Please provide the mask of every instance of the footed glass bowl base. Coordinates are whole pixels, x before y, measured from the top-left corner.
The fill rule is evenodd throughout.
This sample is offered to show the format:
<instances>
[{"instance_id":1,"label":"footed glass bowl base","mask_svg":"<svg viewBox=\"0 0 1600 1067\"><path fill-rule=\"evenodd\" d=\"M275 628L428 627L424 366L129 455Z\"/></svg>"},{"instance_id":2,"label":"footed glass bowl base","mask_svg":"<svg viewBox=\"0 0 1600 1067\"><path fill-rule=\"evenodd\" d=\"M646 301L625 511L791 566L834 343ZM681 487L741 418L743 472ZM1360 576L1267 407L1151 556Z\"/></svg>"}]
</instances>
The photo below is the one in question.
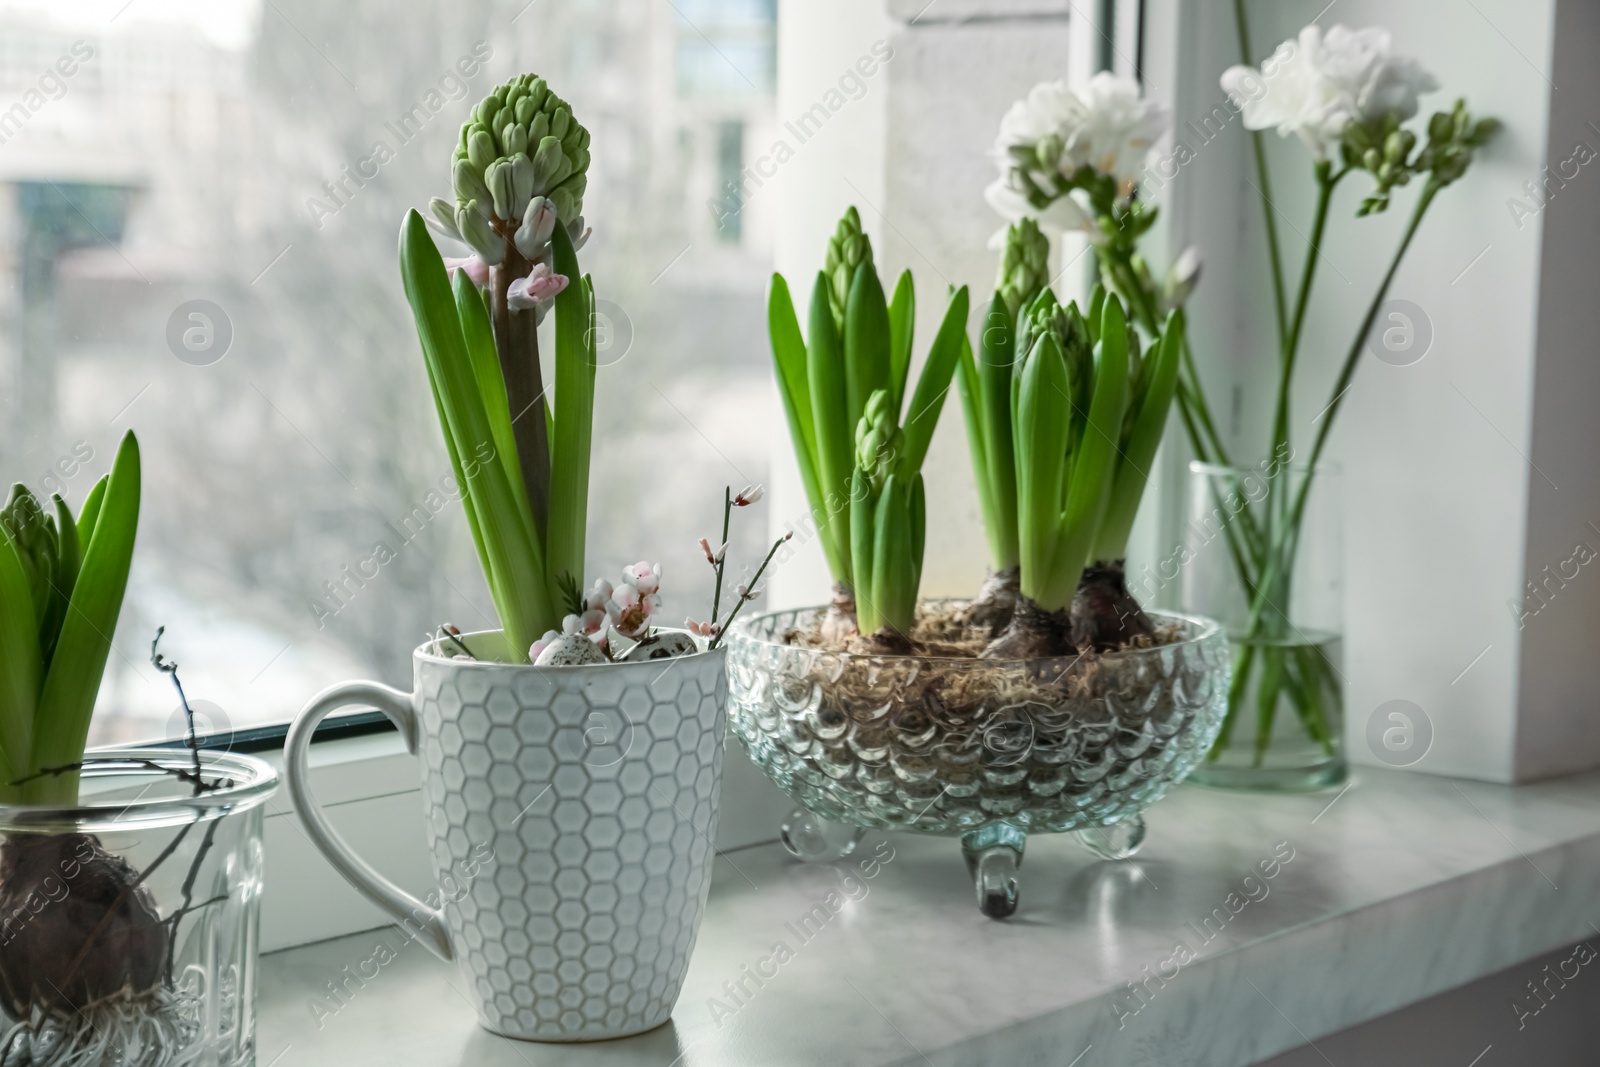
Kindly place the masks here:
<instances>
[{"instance_id":1,"label":"footed glass bowl base","mask_svg":"<svg viewBox=\"0 0 1600 1067\"><path fill-rule=\"evenodd\" d=\"M1027 831L1008 823L991 823L960 836L962 855L973 879L977 904L982 914L995 919L1009 918L1017 909L1019 897L1019 872L1026 845ZM801 807L787 814L781 828L781 841L790 854L808 863L832 863L852 854L868 831L864 828L824 822ZM1137 855L1147 832L1142 815L1137 814L1116 824L1073 831L1080 845L1103 860L1123 860Z\"/></svg>"},{"instance_id":2,"label":"footed glass bowl base","mask_svg":"<svg viewBox=\"0 0 1600 1067\"><path fill-rule=\"evenodd\" d=\"M790 854L806 862L827 863L838 861L851 855L868 831L864 828L825 822L803 808L794 808L785 817L780 830L781 843Z\"/></svg>"}]
</instances>

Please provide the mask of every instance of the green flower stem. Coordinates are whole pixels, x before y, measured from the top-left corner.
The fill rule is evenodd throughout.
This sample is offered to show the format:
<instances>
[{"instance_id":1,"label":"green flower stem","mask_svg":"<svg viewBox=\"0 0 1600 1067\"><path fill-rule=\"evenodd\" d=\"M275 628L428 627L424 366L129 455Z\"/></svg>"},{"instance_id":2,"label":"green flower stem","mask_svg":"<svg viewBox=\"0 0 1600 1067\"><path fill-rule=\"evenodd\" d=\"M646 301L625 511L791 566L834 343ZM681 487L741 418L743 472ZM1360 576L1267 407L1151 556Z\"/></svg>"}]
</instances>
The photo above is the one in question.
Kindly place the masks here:
<instances>
[{"instance_id":1,"label":"green flower stem","mask_svg":"<svg viewBox=\"0 0 1600 1067\"><path fill-rule=\"evenodd\" d=\"M1289 421L1293 378L1305 316L1313 286L1333 193L1340 179L1349 171L1347 167L1334 174L1328 161L1318 161L1314 168L1318 194L1310 240L1289 331L1280 337L1280 370L1272 439L1272 455L1279 455L1289 442ZM1278 514L1272 517L1279 526L1286 517L1288 494L1278 494L1273 498L1280 501Z\"/></svg>"},{"instance_id":2,"label":"green flower stem","mask_svg":"<svg viewBox=\"0 0 1600 1067\"><path fill-rule=\"evenodd\" d=\"M550 449L546 419L542 417L546 401L533 311L513 311L509 306L507 292L512 281L527 274L531 266L513 250L507 251L506 262L492 269L491 296L494 346L497 353L522 482L521 491L528 501L535 530L542 539L547 528L551 477Z\"/></svg>"},{"instance_id":3,"label":"green flower stem","mask_svg":"<svg viewBox=\"0 0 1600 1067\"><path fill-rule=\"evenodd\" d=\"M1228 709L1216 740L1206 758L1213 761L1219 758L1229 745L1251 671L1257 647L1252 644L1241 644L1235 649L1233 670L1230 676L1228 695Z\"/></svg>"},{"instance_id":4,"label":"green flower stem","mask_svg":"<svg viewBox=\"0 0 1600 1067\"><path fill-rule=\"evenodd\" d=\"M1286 307L1285 288L1280 249L1272 203L1270 178L1261 131L1254 130L1250 132L1259 186L1262 197L1263 213L1270 263L1278 334L1281 339L1286 334ZM1234 13L1242 63L1247 66L1255 66L1243 0L1234 0Z\"/></svg>"},{"instance_id":5,"label":"green flower stem","mask_svg":"<svg viewBox=\"0 0 1600 1067\"><path fill-rule=\"evenodd\" d=\"M1298 489L1286 523L1278 533L1271 547L1257 595L1252 603L1247 633L1252 636L1259 633L1263 610L1268 604L1266 593L1291 571L1297 549L1299 531L1317 467L1335 419L1381 305L1418 228L1440 185L1430 178L1419 198L1403 237L1355 335L1332 391L1325 418L1314 441L1304 479Z\"/></svg>"}]
</instances>

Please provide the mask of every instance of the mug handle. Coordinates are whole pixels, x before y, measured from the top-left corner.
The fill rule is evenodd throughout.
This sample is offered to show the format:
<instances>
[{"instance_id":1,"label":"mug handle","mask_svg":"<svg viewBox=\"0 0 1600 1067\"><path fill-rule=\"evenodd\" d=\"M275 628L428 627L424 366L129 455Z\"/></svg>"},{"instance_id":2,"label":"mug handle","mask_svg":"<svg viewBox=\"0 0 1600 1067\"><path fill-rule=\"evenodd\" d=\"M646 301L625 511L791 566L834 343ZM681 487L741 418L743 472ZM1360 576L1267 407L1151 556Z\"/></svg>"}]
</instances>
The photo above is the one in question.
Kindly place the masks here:
<instances>
[{"instance_id":1,"label":"mug handle","mask_svg":"<svg viewBox=\"0 0 1600 1067\"><path fill-rule=\"evenodd\" d=\"M340 875L362 894L418 938L439 957L449 962L454 957L442 909L430 907L389 881L355 853L327 819L311 793L307 750L318 725L327 715L352 704L374 705L395 725L411 754L417 753L418 725L410 694L374 682L352 682L333 686L317 695L300 712L288 732L284 753L286 782L297 811L312 842Z\"/></svg>"}]
</instances>

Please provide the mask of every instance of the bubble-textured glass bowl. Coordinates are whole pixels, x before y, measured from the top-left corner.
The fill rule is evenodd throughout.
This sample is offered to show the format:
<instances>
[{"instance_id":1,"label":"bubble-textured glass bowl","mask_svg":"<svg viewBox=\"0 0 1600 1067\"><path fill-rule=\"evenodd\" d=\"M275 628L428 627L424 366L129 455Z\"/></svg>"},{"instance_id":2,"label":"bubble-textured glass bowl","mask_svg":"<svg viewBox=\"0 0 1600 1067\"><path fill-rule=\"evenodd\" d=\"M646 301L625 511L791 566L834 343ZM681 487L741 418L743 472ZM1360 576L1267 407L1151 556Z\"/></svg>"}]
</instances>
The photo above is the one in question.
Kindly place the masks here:
<instances>
[{"instance_id":1,"label":"bubble-textured glass bowl","mask_svg":"<svg viewBox=\"0 0 1600 1067\"><path fill-rule=\"evenodd\" d=\"M1226 634L1211 620L1165 612L1149 612L1159 628L1175 628L1179 639L1156 647L1088 656L1019 660L863 655L789 645L784 635L812 625L819 608L758 615L737 627L729 637L730 724L756 764L803 808L784 825L784 843L801 858L828 858L848 852L867 828L960 836L982 911L995 918L1015 912L1016 874L1028 833L1076 832L1087 848L1108 859L1133 855L1144 835L1141 813L1193 770L1213 743L1225 713L1230 661ZM853 835L830 849L817 818L854 827Z\"/></svg>"}]
</instances>

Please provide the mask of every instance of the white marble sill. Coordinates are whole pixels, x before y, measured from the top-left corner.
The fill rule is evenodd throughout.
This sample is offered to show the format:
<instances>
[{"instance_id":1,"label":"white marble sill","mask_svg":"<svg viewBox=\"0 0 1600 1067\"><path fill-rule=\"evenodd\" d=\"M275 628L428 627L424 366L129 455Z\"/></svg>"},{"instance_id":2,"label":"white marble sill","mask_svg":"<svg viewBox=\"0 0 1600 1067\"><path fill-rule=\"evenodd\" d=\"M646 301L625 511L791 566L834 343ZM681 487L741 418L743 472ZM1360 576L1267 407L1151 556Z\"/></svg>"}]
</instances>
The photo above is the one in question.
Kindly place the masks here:
<instances>
[{"instance_id":1,"label":"white marble sill","mask_svg":"<svg viewBox=\"0 0 1600 1067\"><path fill-rule=\"evenodd\" d=\"M589 1046L529 1045L479 1031L455 970L412 943L361 987L350 981L336 1001L326 985L400 938L391 928L267 956L263 961L258 1004L259 1064L282 1067L451 1067L863 1065L903 1064L1110 1067L1173 1062L1200 1067L1240 1067L1378 1016L1596 932L1600 907L1600 773L1515 788L1363 768L1345 793L1272 799L1183 788L1149 812L1150 833L1138 860L1100 863L1068 838L1032 838L1022 870L1021 908L1012 920L997 923L979 915L956 841L907 835L869 838L856 859L826 868L798 864L774 844L742 850L720 858L705 923L672 1023L641 1037ZM799 931L800 919L820 906L820 929ZM875 853L886 860L866 879L858 864ZM744 968L777 972L759 987ZM793 957L766 963L781 941ZM742 978L748 995L729 992Z\"/></svg>"}]
</instances>

